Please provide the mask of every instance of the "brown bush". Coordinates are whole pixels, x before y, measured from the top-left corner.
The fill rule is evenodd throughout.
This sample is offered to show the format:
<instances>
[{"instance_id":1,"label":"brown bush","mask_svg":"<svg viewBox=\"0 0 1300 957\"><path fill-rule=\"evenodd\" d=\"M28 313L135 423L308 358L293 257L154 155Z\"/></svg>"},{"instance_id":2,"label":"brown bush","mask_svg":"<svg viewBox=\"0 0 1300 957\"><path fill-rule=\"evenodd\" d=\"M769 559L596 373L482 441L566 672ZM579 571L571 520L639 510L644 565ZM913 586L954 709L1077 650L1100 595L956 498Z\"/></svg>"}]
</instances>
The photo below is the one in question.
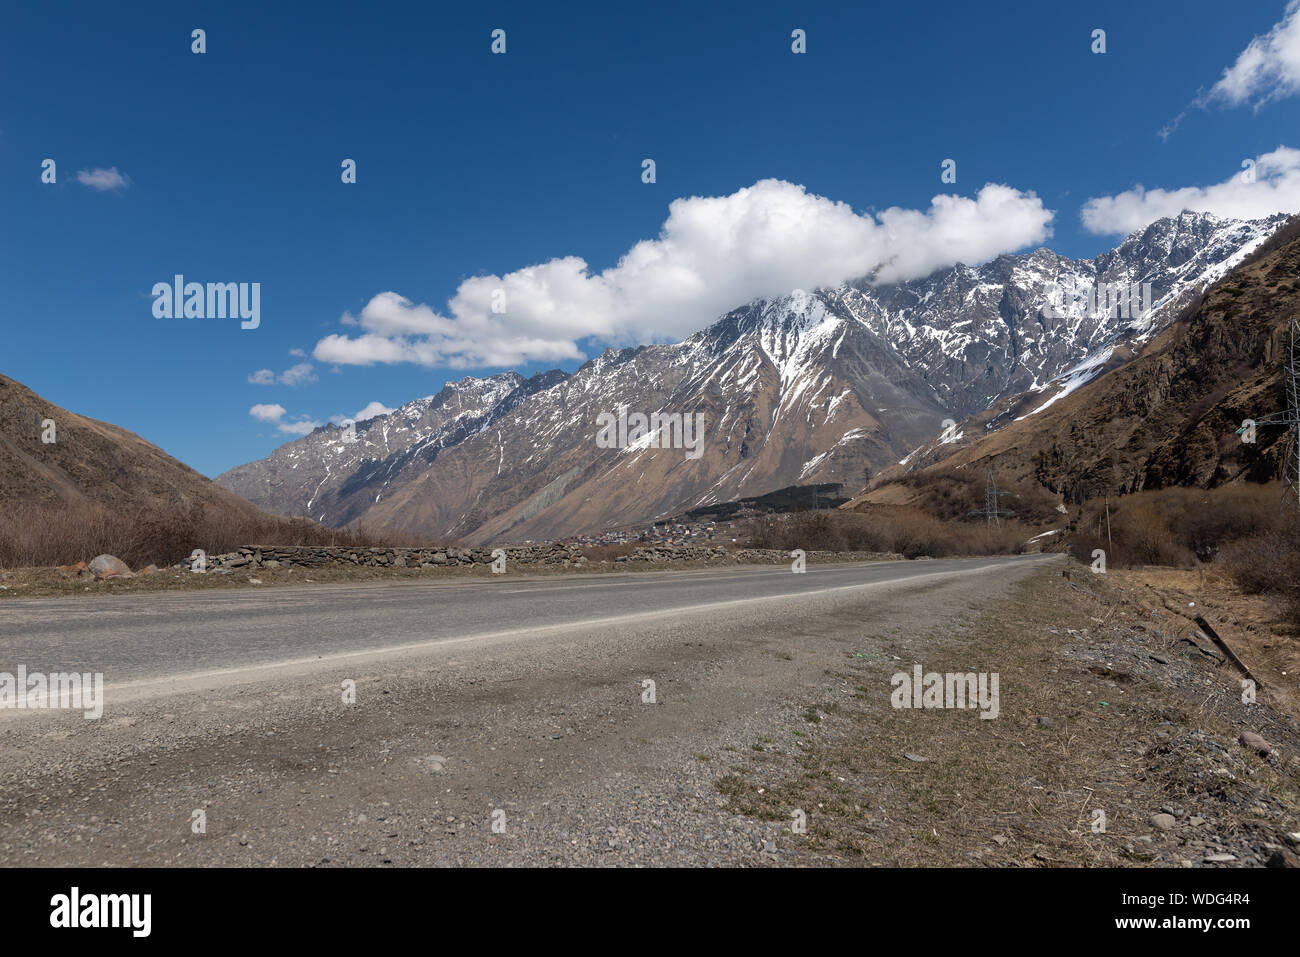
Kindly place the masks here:
<instances>
[{"instance_id":1,"label":"brown bush","mask_svg":"<svg viewBox=\"0 0 1300 957\"><path fill-rule=\"evenodd\" d=\"M978 469L940 468L909 474L895 481L920 494L911 505L940 520L970 523L977 522L985 507L987 476L985 471ZM995 476L999 493L999 510L1008 513L1013 513L1015 521L1030 525L1052 520L1056 514L1054 509L1060 498L1035 483L1000 480Z\"/></svg>"},{"instance_id":2,"label":"brown bush","mask_svg":"<svg viewBox=\"0 0 1300 957\"><path fill-rule=\"evenodd\" d=\"M590 562L612 561L621 556L631 556L640 544L633 542L625 543L584 546L582 551Z\"/></svg>"},{"instance_id":3,"label":"brown bush","mask_svg":"<svg viewBox=\"0 0 1300 957\"><path fill-rule=\"evenodd\" d=\"M875 506L864 512L809 512L765 517L753 520L743 531L745 543L750 547L786 550L793 549L900 553L908 558L1017 553L1023 549L1023 542L1034 533L1017 523L1009 522L995 528L942 521L917 509L891 506Z\"/></svg>"},{"instance_id":4,"label":"brown bush","mask_svg":"<svg viewBox=\"0 0 1300 957\"><path fill-rule=\"evenodd\" d=\"M1300 514L1293 508L1283 515L1277 515L1273 526L1223 547L1220 562L1238 585L1247 593L1269 595L1278 602L1287 621L1294 627L1300 627Z\"/></svg>"},{"instance_id":5,"label":"brown bush","mask_svg":"<svg viewBox=\"0 0 1300 957\"><path fill-rule=\"evenodd\" d=\"M1108 536L1104 499L1087 502L1067 537L1070 553L1081 561L1090 562L1093 548L1106 550L1108 566L1131 567L1146 565L1190 567L1197 562L1214 562L1224 547L1257 534L1273 526L1278 518L1279 486L1275 483L1268 485L1246 484L1215 489L1171 488L1134 493L1110 500L1110 532Z\"/></svg>"},{"instance_id":6,"label":"brown bush","mask_svg":"<svg viewBox=\"0 0 1300 957\"><path fill-rule=\"evenodd\" d=\"M162 565L181 563L197 548L216 555L249 545L420 546L438 544L400 533L376 529L332 529L308 519L285 519L261 513L241 513L198 506L167 508L116 510L90 503L75 505L28 504L0 512L0 566L29 567L71 564L105 553L114 555L136 568L152 563Z\"/></svg>"}]
</instances>

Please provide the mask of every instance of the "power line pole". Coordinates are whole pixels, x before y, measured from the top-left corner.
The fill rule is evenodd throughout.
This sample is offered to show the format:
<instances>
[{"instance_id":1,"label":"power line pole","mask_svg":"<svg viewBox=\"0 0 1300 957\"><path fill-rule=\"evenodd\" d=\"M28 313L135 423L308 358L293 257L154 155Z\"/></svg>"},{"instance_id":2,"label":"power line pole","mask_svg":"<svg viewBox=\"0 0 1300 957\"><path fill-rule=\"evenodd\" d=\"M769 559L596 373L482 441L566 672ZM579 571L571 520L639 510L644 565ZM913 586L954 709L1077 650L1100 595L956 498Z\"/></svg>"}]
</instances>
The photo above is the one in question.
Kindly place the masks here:
<instances>
[{"instance_id":1,"label":"power line pole","mask_svg":"<svg viewBox=\"0 0 1300 957\"><path fill-rule=\"evenodd\" d=\"M1274 413L1257 420L1254 426L1277 425L1287 426L1290 434L1284 441L1283 490L1283 504L1300 509L1300 320L1293 316L1290 323L1289 338L1289 351L1284 372L1287 407L1285 411Z\"/></svg>"},{"instance_id":2,"label":"power line pole","mask_svg":"<svg viewBox=\"0 0 1300 957\"><path fill-rule=\"evenodd\" d=\"M987 471L986 490L986 503L985 508L987 527L1000 526L998 514L997 501L998 494L994 479L993 471L990 466Z\"/></svg>"}]
</instances>

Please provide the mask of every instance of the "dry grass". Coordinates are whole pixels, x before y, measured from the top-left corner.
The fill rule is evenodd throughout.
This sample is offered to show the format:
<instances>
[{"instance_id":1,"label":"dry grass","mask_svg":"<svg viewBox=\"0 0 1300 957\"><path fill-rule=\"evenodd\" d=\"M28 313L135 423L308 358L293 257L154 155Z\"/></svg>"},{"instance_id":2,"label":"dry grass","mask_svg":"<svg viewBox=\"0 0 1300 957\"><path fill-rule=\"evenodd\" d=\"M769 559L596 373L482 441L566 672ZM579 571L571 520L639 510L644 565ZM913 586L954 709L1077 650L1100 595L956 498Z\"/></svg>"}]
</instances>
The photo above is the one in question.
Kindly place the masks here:
<instances>
[{"instance_id":1,"label":"dry grass","mask_svg":"<svg viewBox=\"0 0 1300 957\"><path fill-rule=\"evenodd\" d=\"M1283 703L1290 713L1300 716L1300 693L1294 691L1295 683L1292 676L1300 674L1300 628L1277 600L1277 596L1267 592L1248 593L1237 583L1235 570L1223 562L1193 570L1153 568L1108 573L1107 579L1153 608L1177 609L1184 626L1190 626L1190 618L1201 612L1220 635L1266 688Z\"/></svg>"},{"instance_id":2,"label":"dry grass","mask_svg":"<svg viewBox=\"0 0 1300 957\"><path fill-rule=\"evenodd\" d=\"M836 701L806 708L804 745L792 754L762 753L716 783L730 809L754 818L789 822L793 807L808 814L808 835L785 846L801 860L884 866L1147 866L1159 863L1158 848L1179 857L1178 845L1149 843L1149 815L1171 800L1212 817L1216 829L1228 834L1275 827L1187 789L1190 777L1168 743L1204 729L1230 743L1240 731L1232 716L1205 708L1206 685L1196 681L1191 692L1132 673L1117 662L1111 668L1084 655L1139 615L1109 590L1112 582L1087 577L1084 588L1056 576L1055 570L1036 574L995 608L939 634L866 634L861 645L873 654L849 657L826 674L840 681L844 692ZM1001 678L1001 717L982 721L975 711L893 709L888 702L891 674L916 662L933 671L997 671ZM1283 805L1295 807L1295 773L1246 756L1257 775L1248 786L1277 794ZM1237 695L1235 674L1226 671L1212 679L1226 701ZM1107 813L1106 833L1092 833L1091 822L1097 808ZM904 757L909 752L929 759L919 763ZM1066 628L1083 629L1077 639Z\"/></svg>"},{"instance_id":3,"label":"dry grass","mask_svg":"<svg viewBox=\"0 0 1300 957\"><path fill-rule=\"evenodd\" d=\"M1230 577L1247 594L1264 594L1274 601L1292 626L1300 626L1300 516L1293 507L1282 509L1280 485L1273 483L1266 485L1240 485L1211 489L1171 488L1120 497L1110 501L1109 534L1103 501L1089 502L1067 537L1070 555L1088 564L1095 548L1105 550L1108 568L1129 569L1151 566L1192 569L1208 565Z\"/></svg>"},{"instance_id":4,"label":"dry grass","mask_svg":"<svg viewBox=\"0 0 1300 957\"><path fill-rule=\"evenodd\" d=\"M74 564L105 553L117 556L135 569L149 564L168 565L185 560L196 548L217 555L249 544L371 546L422 546L436 544L398 533L360 529L336 530L307 519L286 519L255 512L244 514L197 505L189 508L115 509L93 504L69 505L28 504L9 508L0 514L0 567L32 567Z\"/></svg>"}]
</instances>

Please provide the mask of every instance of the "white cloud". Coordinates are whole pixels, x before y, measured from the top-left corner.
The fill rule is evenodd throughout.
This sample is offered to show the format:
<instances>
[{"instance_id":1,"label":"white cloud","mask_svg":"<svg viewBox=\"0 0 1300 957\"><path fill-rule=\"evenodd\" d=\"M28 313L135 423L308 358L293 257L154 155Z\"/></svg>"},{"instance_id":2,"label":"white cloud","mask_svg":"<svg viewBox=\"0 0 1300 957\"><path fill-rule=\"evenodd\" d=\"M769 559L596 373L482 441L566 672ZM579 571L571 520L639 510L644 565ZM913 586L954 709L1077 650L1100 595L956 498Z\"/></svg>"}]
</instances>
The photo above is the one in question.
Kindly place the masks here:
<instances>
[{"instance_id":1,"label":"white cloud","mask_svg":"<svg viewBox=\"0 0 1300 957\"><path fill-rule=\"evenodd\" d=\"M335 334L319 340L312 355L319 361L340 364L413 363L425 366L490 367L584 358L578 343L588 337L610 346L678 339L697 331L721 314L754 298L831 285L873 273L880 282L919 277L956 262L978 263L1047 239L1053 215L1033 193L989 183L973 198L936 195L927 210L891 208L875 215L855 213L850 206L808 193L802 186L770 178L723 197L690 197L675 200L657 238L639 242L612 267L594 274L583 259L570 255L499 276L474 277L461 283L444 314L390 291L373 296L358 316L344 315L340 323L361 328L358 336Z\"/></svg>"},{"instance_id":2,"label":"white cloud","mask_svg":"<svg viewBox=\"0 0 1300 957\"><path fill-rule=\"evenodd\" d=\"M320 427L321 423L306 416L302 416L296 421L285 422L283 419L287 411L281 404L257 404L250 408L249 414L260 421L276 424L277 430L282 433L297 435L305 435Z\"/></svg>"},{"instance_id":3,"label":"white cloud","mask_svg":"<svg viewBox=\"0 0 1300 957\"><path fill-rule=\"evenodd\" d=\"M293 348L288 351L291 356L305 358L307 354L304 349L298 348Z\"/></svg>"},{"instance_id":4,"label":"white cloud","mask_svg":"<svg viewBox=\"0 0 1300 957\"><path fill-rule=\"evenodd\" d=\"M262 369L248 375L248 383L262 385L272 385L277 383L289 386L295 386L316 381L317 377L314 372L314 367L309 363L298 363L278 375L269 369Z\"/></svg>"},{"instance_id":5,"label":"white cloud","mask_svg":"<svg viewBox=\"0 0 1300 957\"><path fill-rule=\"evenodd\" d=\"M294 386L315 381L317 378L310 363L300 363L291 367L280 374L279 381L285 385Z\"/></svg>"},{"instance_id":6,"label":"white cloud","mask_svg":"<svg viewBox=\"0 0 1300 957\"><path fill-rule=\"evenodd\" d=\"M1290 0L1286 7L1282 20L1273 26L1267 34L1255 37L1232 65L1224 70L1221 79L1198 100L1198 105L1217 102L1236 107L1253 100L1256 110L1272 100L1285 98L1300 92L1300 0Z\"/></svg>"},{"instance_id":7,"label":"white cloud","mask_svg":"<svg viewBox=\"0 0 1300 957\"><path fill-rule=\"evenodd\" d=\"M282 405L276 404L258 404L249 409L249 414L256 419L267 422L278 422L286 414L286 410Z\"/></svg>"},{"instance_id":8,"label":"white cloud","mask_svg":"<svg viewBox=\"0 0 1300 957\"><path fill-rule=\"evenodd\" d=\"M377 401L372 401L359 411L352 417L354 421L358 422L367 420L375 417L392 413L395 409L387 407Z\"/></svg>"},{"instance_id":9,"label":"white cloud","mask_svg":"<svg viewBox=\"0 0 1300 957\"><path fill-rule=\"evenodd\" d=\"M1245 170L1234 174L1222 182L1210 186L1147 190L1140 185L1113 196L1091 198L1083 206L1081 214L1084 226L1094 234L1125 234L1141 228L1162 217L1175 216L1185 209L1210 212L1223 217L1249 219L1264 217L1280 212L1292 213L1300 210L1300 150L1281 146L1272 152L1256 158L1253 183L1244 178Z\"/></svg>"},{"instance_id":10,"label":"white cloud","mask_svg":"<svg viewBox=\"0 0 1300 957\"><path fill-rule=\"evenodd\" d=\"M304 416L297 421L291 422L281 422L276 426L279 432L300 436L307 435L322 425L322 423Z\"/></svg>"},{"instance_id":11,"label":"white cloud","mask_svg":"<svg viewBox=\"0 0 1300 957\"><path fill-rule=\"evenodd\" d=\"M341 426L348 422L357 423L380 416L392 413L396 409L388 407L377 401L371 401L362 409L351 416L341 414L330 417L329 422Z\"/></svg>"},{"instance_id":12,"label":"white cloud","mask_svg":"<svg viewBox=\"0 0 1300 957\"><path fill-rule=\"evenodd\" d=\"M1289 0L1281 19L1267 34L1254 37L1232 65L1224 69L1221 77L1208 91L1202 90L1188 108L1167 123L1157 134L1165 141L1178 128L1191 108L1207 108L1212 105L1237 107L1252 100L1256 112L1271 101L1282 99L1300 92L1300 0Z\"/></svg>"},{"instance_id":13,"label":"white cloud","mask_svg":"<svg viewBox=\"0 0 1300 957\"><path fill-rule=\"evenodd\" d=\"M77 180L82 184L98 191L107 191L125 189L130 185L130 179L119 172L115 166L109 169L97 168L90 170L81 170L76 175Z\"/></svg>"}]
</instances>

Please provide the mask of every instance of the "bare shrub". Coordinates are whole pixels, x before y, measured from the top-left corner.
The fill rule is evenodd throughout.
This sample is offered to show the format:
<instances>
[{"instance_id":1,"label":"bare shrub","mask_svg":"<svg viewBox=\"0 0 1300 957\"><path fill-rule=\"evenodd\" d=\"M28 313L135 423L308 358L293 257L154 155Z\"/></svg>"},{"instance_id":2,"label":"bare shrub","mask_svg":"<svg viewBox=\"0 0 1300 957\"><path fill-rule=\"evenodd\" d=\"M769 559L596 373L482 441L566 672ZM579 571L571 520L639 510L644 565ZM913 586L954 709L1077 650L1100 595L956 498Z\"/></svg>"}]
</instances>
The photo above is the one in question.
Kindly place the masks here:
<instances>
[{"instance_id":1,"label":"bare shrub","mask_svg":"<svg viewBox=\"0 0 1300 957\"><path fill-rule=\"evenodd\" d=\"M1300 624L1300 514L1292 507L1282 514L1275 512L1273 523L1263 530L1225 546L1221 551L1221 564L1244 591L1254 594L1270 594L1281 598L1289 609L1292 622Z\"/></svg>"},{"instance_id":2,"label":"bare shrub","mask_svg":"<svg viewBox=\"0 0 1300 957\"><path fill-rule=\"evenodd\" d=\"M623 543L583 546L583 553L590 562L612 561L621 556L631 556L639 546L636 542Z\"/></svg>"},{"instance_id":3,"label":"bare shrub","mask_svg":"<svg viewBox=\"0 0 1300 957\"><path fill-rule=\"evenodd\" d=\"M746 545L763 548L899 553L908 558L1017 553L1023 549L1023 542L1034 533L1017 523L1009 522L994 528L943 521L917 509L894 506L874 506L864 512L839 512L798 513L782 516L766 516L752 520L744 532Z\"/></svg>"},{"instance_id":4,"label":"bare shrub","mask_svg":"<svg viewBox=\"0 0 1300 957\"><path fill-rule=\"evenodd\" d=\"M1191 567L1197 562L1215 562L1224 549L1276 526L1279 516L1279 486L1274 483L1267 485L1246 484L1207 490L1176 487L1140 492L1115 498L1109 502L1109 534L1105 501L1088 501L1067 537L1070 554L1087 563L1094 548L1106 550L1108 566L1133 567L1144 565Z\"/></svg>"},{"instance_id":5,"label":"bare shrub","mask_svg":"<svg viewBox=\"0 0 1300 957\"><path fill-rule=\"evenodd\" d=\"M1300 515L1293 509L1279 517L1272 527L1224 547L1221 554L1222 565L1245 592L1272 596L1280 606L1286 621L1293 627L1300 628Z\"/></svg>"},{"instance_id":6,"label":"bare shrub","mask_svg":"<svg viewBox=\"0 0 1300 957\"><path fill-rule=\"evenodd\" d=\"M89 503L70 505L27 504L0 512L0 566L29 567L71 564L105 553L113 554L135 568L150 564L174 564L184 560L197 548L215 555L249 545L386 546L414 546L438 544L414 536L377 529L332 529L308 519L287 519L251 511L246 513L195 506L120 510Z\"/></svg>"}]
</instances>

